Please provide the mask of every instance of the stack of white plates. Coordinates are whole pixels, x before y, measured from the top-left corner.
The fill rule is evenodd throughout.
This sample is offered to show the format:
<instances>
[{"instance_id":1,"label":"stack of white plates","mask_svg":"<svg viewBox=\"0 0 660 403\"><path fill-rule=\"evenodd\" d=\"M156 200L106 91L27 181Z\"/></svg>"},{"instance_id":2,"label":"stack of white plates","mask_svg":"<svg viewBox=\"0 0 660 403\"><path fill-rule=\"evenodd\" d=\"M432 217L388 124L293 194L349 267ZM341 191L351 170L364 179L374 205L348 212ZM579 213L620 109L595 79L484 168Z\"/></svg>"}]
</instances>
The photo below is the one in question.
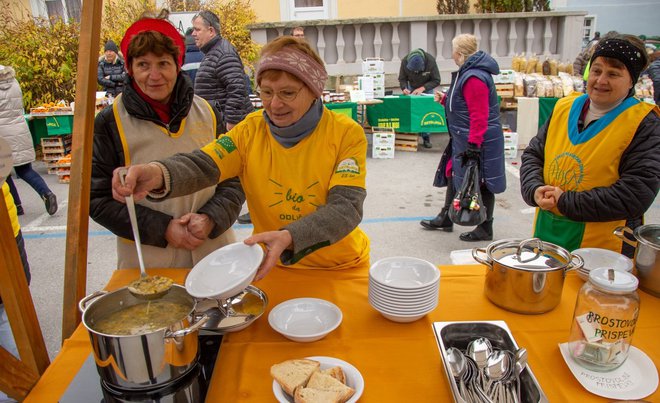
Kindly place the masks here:
<instances>
[{"instance_id":1,"label":"stack of white plates","mask_svg":"<svg viewBox=\"0 0 660 403\"><path fill-rule=\"evenodd\" d=\"M582 268L578 269L577 273L579 277L586 281L588 280L589 272L595 268L604 267L612 268L616 270L629 272L633 272L633 263L631 259L619 253L610 250L598 248L581 248L573 251L572 253L578 255L583 258L584 264Z\"/></svg>"},{"instance_id":2,"label":"stack of white plates","mask_svg":"<svg viewBox=\"0 0 660 403\"><path fill-rule=\"evenodd\" d=\"M437 267L427 261L411 257L392 257L379 260L373 264L369 271L369 282L368 295L370 304L386 318L396 322L411 322L419 319L435 309L438 303L440 272Z\"/></svg>"}]
</instances>

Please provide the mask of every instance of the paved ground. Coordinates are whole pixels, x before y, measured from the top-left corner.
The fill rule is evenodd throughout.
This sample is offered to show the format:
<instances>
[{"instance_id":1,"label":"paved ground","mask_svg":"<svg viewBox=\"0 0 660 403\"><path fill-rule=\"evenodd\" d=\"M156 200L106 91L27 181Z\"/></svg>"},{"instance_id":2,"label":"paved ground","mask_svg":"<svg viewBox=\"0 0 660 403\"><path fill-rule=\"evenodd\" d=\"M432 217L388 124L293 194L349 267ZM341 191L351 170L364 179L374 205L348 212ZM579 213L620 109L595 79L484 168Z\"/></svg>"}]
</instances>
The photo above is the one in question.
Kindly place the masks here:
<instances>
[{"instance_id":1,"label":"paved ground","mask_svg":"<svg viewBox=\"0 0 660 403\"><path fill-rule=\"evenodd\" d=\"M418 223L420 219L432 217L439 211L444 200L444 190L432 187L432 181L441 152L447 140L446 134L432 135L433 149L416 152L397 152L394 159L368 159L367 196L362 227L372 240L371 261L390 256L405 255L422 258L437 264L452 264L452 251L469 249L476 246L485 247L489 242L475 244L459 241L458 236L462 229L455 227L455 233L449 233L423 230ZM60 347L65 241L69 185L58 183L56 176L46 174L46 167L40 162L34 166L45 178L58 197L60 209L54 216L48 216L42 202L34 191L23 181L16 180L26 213L20 217L32 272L31 291L51 358L58 353ZM495 238L527 237L531 234L533 211L521 200L518 176L519 159L507 160L508 190L496 196L495 225ZM90 220L87 293L101 289L110 277L116 262L114 235ZM647 215L647 223L660 222L660 204L657 199ZM238 238L243 239L250 234L252 227L248 225L235 225ZM470 256L459 252L453 256Z\"/></svg>"}]
</instances>

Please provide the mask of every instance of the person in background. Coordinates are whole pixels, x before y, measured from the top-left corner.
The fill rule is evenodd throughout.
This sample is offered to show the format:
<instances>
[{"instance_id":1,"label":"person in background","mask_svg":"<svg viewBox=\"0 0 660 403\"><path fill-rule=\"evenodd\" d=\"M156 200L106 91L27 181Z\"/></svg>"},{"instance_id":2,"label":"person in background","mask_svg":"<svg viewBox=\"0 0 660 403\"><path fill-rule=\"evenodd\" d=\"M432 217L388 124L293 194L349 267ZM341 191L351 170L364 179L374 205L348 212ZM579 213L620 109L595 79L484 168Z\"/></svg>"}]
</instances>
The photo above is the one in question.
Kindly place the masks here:
<instances>
[{"instance_id":1,"label":"person in background","mask_svg":"<svg viewBox=\"0 0 660 403\"><path fill-rule=\"evenodd\" d=\"M17 215L17 210L12 196L9 190L8 184L2 183L2 197L4 197L12 227L16 243L19 253L23 270L25 274L28 285L30 284L31 277L29 264L19 221ZM0 346L17 358L21 358L20 357L13 333L0 294ZM4 392L0 391L0 402L15 402L15 400L9 398Z\"/></svg>"},{"instance_id":2,"label":"person in background","mask_svg":"<svg viewBox=\"0 0 660 403\"><path fill-rule=\"evenodd\" d=\"M305 28L301 26L297 26L292 29L292 36L301 39L305 39L304 29Z\"/></svg>"},{"instance_id":3,"label":"person in background","mask_svg":"<svg viewBox=\"0 0 660 403\"><path fill-rule=\"evenodd\" d=\"M452 73L452 82L445 96L436 92L436 101L440 101L445 108L450 137L450 141L442 157L435 176L434 186L447 188L444 207L436 217L430 220L422 220L421 225L427 229L451 232L454 227L447 214L454 198L455 191L460 188L464 177L464 166L469 159L477 160L479 164L483 205L487 212L487 219L472 231L460 234L460 239L467 242L493 240L493 212L495 204L495 194L506 190L506 182L504 160L504 138L500 122L499 105L492 75L499 74L499 65L488 53L478 50L476 36L463 33L452 40L453 58L460 70Z\"/></svg>"},{"instance_id":4,"label":"person in background","mask_svg":"<svg viewBox=\"0 0 660 403\"><path fill-rule=\"evenodd\" d=\"M225 39L221 35L219 18L213 13L205 10L193 17L193 35L195 43L204 54L204 58L201 62L195 80L195 93L205 99L220 111L225 129L224 133L244 119L246 115L253 111L253 107L248 95L248 89L246 84L244 66L235 48Z\"/></svg>"},{"instance_id":5,"label":"person in background","mask_svg":"<svg viewBox=\"0 0 660 403\"><path fill-rule=\"evenodd\" d=\"M217 138L217 111L202 98L194 94L189 77L180 70L185 49L183 38L162 13L158 18L141 18L128 28L121 43L121 49L126 58L128 75L126 88L111 106L106 107L95 117L90 205L90 216L117 236L118 268L139 267L127 206L113 199L111 182L113 171L118 167L133 163L144 163L182 152L189 152ZM190 268L210 252L235 241L235 235L231 228L246 198L237 178L204 186L187 196L156 203L145 200L135 204L145 264L148 267L183 267Z\"/></svg>"},{"instance_id":6,"label":"person in background","mask_svg":"<svg viewBox=\"0 0 660 403\"><path fill-rule=\"evenodd\" d=\"M193 29L189 28L186 32L185 37L186 53L185 51L184 63L181 69L186 72L189 76L194 86L196 74L204 55L199 49L195 43L195 39L192 35Z\"/></svg>"},{"instance_id":7,"label":"person in background","mask_svg":"<svg viewBox=\"0 0 660 403\"><path fill-rule=\"evenodd\" d=\"M521 191L524 202L536 208L534 236L563 247L570 251L584 247L595 247L609 249L632 257L633 249L612 234L616 227L626 225L633 230L642 224L644 212L654 203L660 184L660 110L657 106L634 99L634 85L648 62L643 43L637 38L626 34L610 38L603 39L597 44L591 59L586 94L563 98L558 101L550 117L531 141L523 153L520 173Z\"/></svg>"},{"instance_id":8,"label":"person in background","mask_svg":"<svg viewBox=\"0 0 660 403\"><path fill-rule=\"evenodd\" d=\"M363 216L363 206L366 195L366 160L367 142L362 127L349 117L331 111L324 107L321 97L327 78L327 72L322 60L306 41L288 36L280 36L262 48L256 79L265 110L253 113L226 134L199 150L150 163L129 166L125 187L115 175L113 179L113 192L117 200L124 201L124 197L132 193L138 201L150 192L150 198L174 198L232 177L239 177L245 190L254 225L253 235L244 241L247 245L264 244L266 255L255 279L261 279L275 265L292 269L325 270L353 269L369 270L369 238L358 226Z\"/></svg>"},{"instance_id":9,"label":"person in background","mask_svg":"<svg viewBox=\"0 0 660 403\"><path fill-rule=\"evenodd\" d=\"M657 50L649 56L650 63L646 71L646 73L653 82L654 98L656 105L660 105L660 50Z\"/></svg>"},{"instance_id":10,"label":"person in background","mask_svg":"<svg viewBox=\"0 0 660 403\"><path fill-rule=\"evenodd\" d=\"M36 155L30 131L24 117L23 96L20 86L15 77L15 72L12 67L0 65L0 137L6 140L11 145L14 169L18 177L26 182L37 192L44 202L48 215L56 214L58 208L56 195L51 190L41 176L33 169L32 164L36 159ZM7 181L18 210L18 214L22 215L24 211L18 191L10 176L8 176Z\"/></svg>"},{"instance_id":11,"label":"person in background","mask_svg":"<svg viewBox=\"0 0 660 403\"><path fill-rule=\"evenodd\" d=\"M106 93L115 97L123 91L126 73L123 59L118 54L118 49L116 44L112 40L108 40L104 47L104 55L99 59L97 70L97 81L99 85L101 85Z\"/></svg>"},{"instance_id":12,"label":"person in background","mask_svg":"<svg viewBox=\"0 0 660 403\"><path fill-rule=\"evenodd\" d=\"M434 89L440 85L441 79L435 57L421 49L415 49L402 59L398 78L400 87L404 94L409 95L432 94ZM423 146L426 148L432 148L430 137L430 133L420 133L423 140Z\"/></svg>"},{"instance_id":13,"label":"person in background","mask_svg":"<svg viewBox=\"0 0 660 403\"><path fill-rule=\"evenodd\" d=\"M617 31L609 31L601 38L598 32L598 38L594 37L582 51L578 55L573 63L574 75L583 77L584 81L586 82L588 78L589 70L589 62L597 44L601 39L606 39L611 37L615 37L619 35Z\"/></svg>"}]
</instances>

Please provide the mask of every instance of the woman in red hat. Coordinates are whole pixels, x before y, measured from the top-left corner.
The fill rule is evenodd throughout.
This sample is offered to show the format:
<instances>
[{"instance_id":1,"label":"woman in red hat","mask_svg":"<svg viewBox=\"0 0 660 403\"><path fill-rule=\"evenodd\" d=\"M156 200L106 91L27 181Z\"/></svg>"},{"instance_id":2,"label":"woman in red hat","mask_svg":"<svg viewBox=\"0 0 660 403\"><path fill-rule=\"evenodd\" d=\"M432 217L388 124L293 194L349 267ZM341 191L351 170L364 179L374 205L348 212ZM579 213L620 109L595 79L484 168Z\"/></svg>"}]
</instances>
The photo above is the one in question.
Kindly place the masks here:
<instances>
[{"instance_id":1,"label":"woman in red hat","mask_svg":"<svg viewBox=\"0 0 660 403\"><path fill-rule=\"evenodd\" d=\"M126 204L113 200L111 181L114 168L165 158L177 153L192 151L216 138L218 118L218 112L203 99L194 95L191 81L181 70L185 48L184 40L173 25L164 18L142 18L129 27L121 43L121 50L125 57L128 77L124 91L113 104L99 113L95 120L90 215L96 221L117 235L118 268L130 268L139 266ZM235 235L231 228L239 213L245 197L238 179L231 179L216 185L206 187L186 196L155 203L146 199L137 203L136 211L146 267L191 267L209 253L227 244L235 242Z\"/></svg>"}]
</instances>

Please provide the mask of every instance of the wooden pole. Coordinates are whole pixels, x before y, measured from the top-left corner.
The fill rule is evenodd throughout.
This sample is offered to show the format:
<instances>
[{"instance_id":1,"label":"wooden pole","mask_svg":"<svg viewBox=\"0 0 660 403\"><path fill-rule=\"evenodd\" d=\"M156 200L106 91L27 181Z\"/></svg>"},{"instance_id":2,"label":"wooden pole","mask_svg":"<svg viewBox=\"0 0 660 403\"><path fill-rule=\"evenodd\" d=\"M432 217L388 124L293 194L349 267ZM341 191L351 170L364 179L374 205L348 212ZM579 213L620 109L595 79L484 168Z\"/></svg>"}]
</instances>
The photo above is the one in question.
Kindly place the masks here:
<instances>
[{"instance_id":1,"label":"wooden pole","mask_svg":"<svg viewBox=\"0 0 660 403\"><path fill-rule=\"evenodd\" d=\"M78 301L85 296L86 290L88 233L90 181L91 177L91 161L94 119L95 115L95 95L97 87L97 79L96 75L99 53L100 32L103 0L84 0L82 7L81 27L78 60L74 120L72 142L72 163L69 190L69 203L67 223L62 331L62 341L69 338L80 322L80 314L77 308Z\"/></svg>"}]
</instances>

